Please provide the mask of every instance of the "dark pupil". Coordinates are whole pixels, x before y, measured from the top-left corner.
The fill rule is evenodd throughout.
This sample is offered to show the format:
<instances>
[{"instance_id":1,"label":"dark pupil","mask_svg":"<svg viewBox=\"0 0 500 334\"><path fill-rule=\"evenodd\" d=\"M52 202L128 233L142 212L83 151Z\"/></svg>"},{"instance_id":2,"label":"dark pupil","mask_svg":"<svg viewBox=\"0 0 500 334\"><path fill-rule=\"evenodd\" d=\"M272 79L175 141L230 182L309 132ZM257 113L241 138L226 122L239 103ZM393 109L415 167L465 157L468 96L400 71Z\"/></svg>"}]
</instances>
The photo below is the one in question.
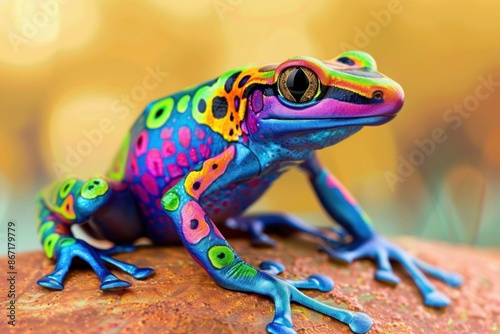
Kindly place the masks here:
<instances>
[{"instance_id":1,"label":"dark pupil","mask_svg":"<svg viewBox=\"0 0 500 334\"><path fill-rule=\"evenodd\" d=\"M225 254L224 253L220 253L220 255L219 253L217 257L220 259L221 259L225 258Z\"/></svg>"},{"instance_id":2,"label":"dark pupil","mask_svg":"<svg viewBox=\"0 0 500 334\"><path fill-rule=\"evenodd\" d=\"M290 92L297 102L298 102L307 90L309 86L309 80L304 72L301 68L297 68L292 71L289 75L286 83L288 88Z\"/></svg>"}]
</instances>

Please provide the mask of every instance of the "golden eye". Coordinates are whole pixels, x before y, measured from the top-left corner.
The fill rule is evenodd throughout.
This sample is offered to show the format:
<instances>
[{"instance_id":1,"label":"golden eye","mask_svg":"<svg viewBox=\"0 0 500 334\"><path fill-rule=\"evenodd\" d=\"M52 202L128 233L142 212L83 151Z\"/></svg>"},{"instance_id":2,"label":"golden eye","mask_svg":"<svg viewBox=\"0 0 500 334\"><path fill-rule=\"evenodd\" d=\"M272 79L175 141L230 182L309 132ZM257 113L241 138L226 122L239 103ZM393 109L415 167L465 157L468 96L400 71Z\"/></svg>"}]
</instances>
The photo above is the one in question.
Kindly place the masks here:
<instances>
[{"instance_id":1,"label":"golden eye","mask_svg":"<svg viewBox=\"0 0 500 334\"><path fill-rule=\"evenodd\" d=\"M278 86L280 94L286 99L291 102L298 103L303 103L311 101L317 93L319 86L319 82L318 78L314 72L308 68L304 67L291 67L285 69L280 75L278 81Z\"/></svg>"}]
</instances>

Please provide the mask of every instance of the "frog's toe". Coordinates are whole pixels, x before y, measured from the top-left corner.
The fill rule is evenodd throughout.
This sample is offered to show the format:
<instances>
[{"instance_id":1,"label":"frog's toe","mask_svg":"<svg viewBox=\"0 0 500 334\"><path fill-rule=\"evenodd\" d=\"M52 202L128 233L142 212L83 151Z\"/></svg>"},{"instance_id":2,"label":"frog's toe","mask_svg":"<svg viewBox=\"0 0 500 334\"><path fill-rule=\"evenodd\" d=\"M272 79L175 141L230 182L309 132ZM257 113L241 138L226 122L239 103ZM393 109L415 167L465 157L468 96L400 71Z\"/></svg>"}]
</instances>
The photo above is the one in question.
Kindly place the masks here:
<instances>
[{"instance_id":1,"label":"frog's toe","mask_svg":"<svg viewBox=\"0 0 500 334\"><path fill-rule=\"evenodd\" d=\"M328 276L315 274L308 277L307 280L311 282L317 290L324 292L326 292L331 291L334 287L334 283L332 279L328 277Z\"/></svg>"},{"instance_id":2,"label":"frog's toe","mask_svg":"<svg viewBox=\"0 0 500 334\"><path fill-rule=\"evenodd\" d=\"M113 275L107 275L102 281L102 283L100 287L101 290L114 290L131 287L130 286L132 285L130 283L119 279L115 276Z\"/></svg>"},{"instance_id":3,"label":"frog's toe","mask_svg":"<svg viewBox=\"0 0 500 334\"><path fill-rule=\"evenodd\" d=\"M54 278L49 275L43 277L37 281L37 284L43 287L56 290L62 290L64 289L64 285L60 281L55 278Z\"/></svg>"},{"instance_id":4,"label":"frog's toe","mask_svg":"<svg viewBox=\"0 0 500 334\"><path fill-rule=\"evenodd\" d=\"M331 258L336 261L338 261L344 263L351 263L355 260L363 256L364 254L361 249L356 249L351 251L345 250L337 250L329 247L325 247L324 246L320 247L320 251L322 251L326 252L329 256Z\"/></svg>"},{"instance_id":5,"label":"frog's toe","mask_svg":"<svg viewBox=\"0 0 500 334\"><path fill-rule=\"evenodd\" d=\"M264 271L270 274L277 275L285 271L285 266L281 263L273 261L265 261L260 264L260 268Z\"/></svg>"},{"instance_id":6,"label":"frog's toe","mask_svg":"<svg viewBox=\"0 0 500 334\"><path fill-rule=\"evenodd\" d=\"M132 276L136 279L144 279L150 276L154 273L154 270L150 268L137 268L132 274Z\"/></svg>"},{"instance_id":7,"label":"frog's toe","mask_svg":"<svg viewBox=\"0 0 500 334\"><path fill-rule=\"evenodd\" d=\"M419 269L432 276L436 278L453 287L460 287L463 283L463 278L460 274L443 270L418 259L414 259L414 263Z\"/></svg>"},{"instance_id":8,"label":"frog's toe","mask_svg":"<svg viewBox=\"0 0 500 334\"><path fill-rule=\"evenodd\" d=\"M372 326L373 322L371 318L367 315L364 313L354 313L351 320L347 323L352 331L357 334L363 334L367 332Z\"/></svg>"},{"instance_id":9,"label":"frog's toe","mask_svg":"<svg viewBox=\"0 0 500 334\"><path fill-rule=\"evenodd\" d=\"M437 308L441 308L449 306L451 304L451 300L445 295L438 291L433 291L429 293L424 295L424 304L427 306Z\"/></svg>"},{"instance_id":10,"label":"frog's toe","mask_svg":"<svg viewBox=\"0 0 500 334\"><path fill-rule=\"evenodd\" d=\"M293 328L280 324L276 322L271 322L273 323L268 324L266 328L268 332L268 333L275 334L296 334L296 332Z\"/></svg>"},{"instance_id":11,"label":"frog's toe","mask_svg":"<svg viewBox=\"0 0 500 334\"><path fill-rule=\"evenodd\" d=\"M393 273L392 270L390 271L380 269L376 271L375 275L375 279L382 282L393 285L397 285L401 282L400 278Z\"/></svg>"},{"instance_id":12,"label":"frog's toe","mask_svg":"<svg viewBox=\"0 0 500 334\"><path fill-rule=\"evenodd\" d=\"M274 248L276 245L276 241L274 240L268 235L264 233L260 233L262 234L257 235L252 238L252 246L260 248Z\"/></svg>"}]
</instances>

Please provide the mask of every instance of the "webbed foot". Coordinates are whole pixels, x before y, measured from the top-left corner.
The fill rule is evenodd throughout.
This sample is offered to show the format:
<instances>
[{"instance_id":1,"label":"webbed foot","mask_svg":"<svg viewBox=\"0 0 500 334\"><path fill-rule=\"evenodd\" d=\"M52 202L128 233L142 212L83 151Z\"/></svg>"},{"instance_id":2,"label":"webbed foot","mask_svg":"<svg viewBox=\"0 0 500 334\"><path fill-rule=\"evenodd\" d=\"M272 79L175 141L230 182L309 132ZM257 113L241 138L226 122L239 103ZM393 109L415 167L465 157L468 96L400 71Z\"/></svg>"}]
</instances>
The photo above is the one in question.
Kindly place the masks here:
<instances>
[{"instance_id":1,"label":"webbed foot","mask_svg":"<svg viewBox=\"0 0 500 334\"><path fill-rule=\"evenodd\" d=\"M336 249L329 247L321 248L332 258L340 261L349 263L360 258L370 258L375 260L377 264L377 270L375 273L375 279L390 284L397 284L401 281L394 273L390 261L393 260L400 263L405 269L411 277L417 286L423 297L424 304L431 307L439 308L448 306L451 302L449 298L438 290L427 278L424 273L434 277L453 287L458 287L462 284L463 279L459 274L442 270L423 261L417 259L410 255L405 251L378 234L374 234L372 238L363 242L354 242L340 247Z\"/></svg>"},{"instance_id":2,"label":"webbed foot","mask_svg":"<svg viewBox=\"0 0 500 334\"><path fill-rule=\"evenodd\" d=\"M111 253L113 254L119 251L131 251L132 247L126 247L116 246L109 250L98 250L81 240L71 238L67 238L61 245L56 262L56 266L53 272L43 277L37 281L38 285L51 289L60 290L64 289L63 282L70 268L71 263L74 257L78 257L89 264L97 275L101 282L100 290L112 290L126 288L132 285L129 282L119 279L106 268L103 261L110 263L137 279L143 279L154 273L153 269L149 268L139 268L131 264L114 259L107 254Z\"/></svg>"}]
</instances>

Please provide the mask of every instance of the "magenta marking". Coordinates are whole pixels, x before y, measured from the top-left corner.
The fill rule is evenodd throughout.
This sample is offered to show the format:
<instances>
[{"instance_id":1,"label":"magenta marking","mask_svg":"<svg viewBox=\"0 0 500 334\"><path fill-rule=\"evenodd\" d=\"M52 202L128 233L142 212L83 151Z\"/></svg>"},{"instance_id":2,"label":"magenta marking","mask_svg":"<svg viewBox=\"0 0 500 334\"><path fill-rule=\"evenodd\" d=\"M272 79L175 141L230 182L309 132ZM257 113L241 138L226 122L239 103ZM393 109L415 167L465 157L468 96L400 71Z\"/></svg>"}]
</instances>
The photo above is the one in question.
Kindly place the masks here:
<instances>
[{"instance_id":1,"label":"magenta marking","mask_svg":"<svg viewBox=\"0 0 500 334\"><path fill-rule=\"evenodd\" d=\"M175 154L176 150L176 147L174 142L169 140L167 140L163 143L162 148L162 153L163 157L167 158L170 157Z\"/></svg>"},{"instance_id":2,"label":"magenta marking","mask_svg":"<svg viewBox=\"0 0 500 334\"><path fill-rule=\"evenodd\" d=\"M192 146L189 150L189 154L190 158L193 163L197 163L198 161L198 154L195 148L193 147Z\"/></svg>"},{"instance_id":3,"label":"magenta marking","mask_svg":"<svg viewBox=\"0 0 500 334\"><path fill-rule=\"evenodd\" d=\"M178 137L179 135L179 141L184 148L188 148L190 146L191 140L191 131L187 126L183 126L179 128Z\"/></svg>"},{"instance_id":4,"label":"magenta marking","mask_svg":"<svg viewBox=\"0 0 500 334\"><path fill-rule=\"evenodd\" d=\"M181 168L176 164L170 164L167 166L167 170L169 174L172 179L177 178L183 176L183 172Z\"/></svg>"},{"instance_id":5,"label":"magenta marking","mask_svg":"<svg viewBox=\"0 0 500 334\"><path fill-rule=\"evenodd\" d=\"M164 166L160 151L157 149L152 149L147 153L146 160L146 165L148 170L152 175L156 177L160 177L164 175Z\"/></svg>"},{"instance_id":6,"label":"magenta marking","mask_svg":"<svg viewBox=\"0 0 500 334\"><path fill-rule=\"evenodd\" d=\"M147 192L154 196L158 196L159 195L159 191L156 179L151 175L151 174L147 173L142 176L141 181L143 185Z\"/></svg>"},{"instance_id":7,"label":"magenta marking","mask_svg":"<svg viewBox=\"0 0 500 334\"><path fill-rule=\"evenodd\" d=\"M132 170L133 175L137 176L139 175L139 171L136 157L133 155L131 155L130 166L131 172Z\"/></svg>"},{"instance_id":8,"label":"magenta marking","mask_svg":"<svg viewBox=\"0 0 500 334\"><path fill-rule=\"evenodd\" d=\"M251 187L254 188L259 185L260 181L258 178L255 178L255 179L248 181L246 184Z\"/></svg>"},{"instance_id":9,"label":"magenta marking","mask_svg":"<svg viewBox=\"0 0 500 334\"><path fill-rule=\"evenodd\" d=\"M212 145L213 143L213 139L210 135L210 137L208 137L207 141L209 145Z\"/></svg>"},{"instance_id":10,"label":"magenta marking","mask_svg":"<svg viewBox=\"0 0 500 334\"><path fill-rule=\"evenodd\" d=\"M148 146L148 132L147 130L143 130L138 136L136 140L136 144L135 147L137 157L139 157L144 154L147 150Z\"/></svg>"},{"instance_id":11,"label":"magenta marking","mask_svg":"<svg viewBox=\"0 0 500 334\"><path fill-rule=\"evenodd\" d=\"M261 90L259 89L255 89L252 95L251 100L252 108L255 113L259 113L262 110L263 106L263 94Z\"/></svg>"},{"instance_id":12,"label":"magenta marking","mask_svg":"<svg viewBox=\"0 0 500 334\"><path fill-rule=\"evenodd\" d=\"M170 139L172 136L174 129L171 127L167 128L163 128L160 134L160 138L165 139Z\"/></svg>"},{"instance_id":13,"label":"magenta marking","mask_svg":"<svg viewBox=\"0 0 500 334\"><path fill-rule=\"evenodd\" d=\"M210 157L211 151L211 150L207 145L202 143L199 147L201 157L205 159Z\"/></svg>"},{"instance_id":14,"label":"magenta marking","mask_svg":"<svg viewBox=\"0 0 500 334\"><path fill-rule=\"evenodd\" d=\"M196 125L195 132L195 137L201 140L203 140L205 138L206 134L205 132L201 127L197 126Z\"/></svg>"},{"instance_id":15,"label":"magenta marking","mask_svg":"<svg viewBox=\"0 0 500 334\"><path fill-rule=\"evenodd\" d=\"M185 167L189 167L189 163L187 155L183 152L179 152L181 153L177 154L176 161L179 166Z\"/></svg>"}]
</instances>

